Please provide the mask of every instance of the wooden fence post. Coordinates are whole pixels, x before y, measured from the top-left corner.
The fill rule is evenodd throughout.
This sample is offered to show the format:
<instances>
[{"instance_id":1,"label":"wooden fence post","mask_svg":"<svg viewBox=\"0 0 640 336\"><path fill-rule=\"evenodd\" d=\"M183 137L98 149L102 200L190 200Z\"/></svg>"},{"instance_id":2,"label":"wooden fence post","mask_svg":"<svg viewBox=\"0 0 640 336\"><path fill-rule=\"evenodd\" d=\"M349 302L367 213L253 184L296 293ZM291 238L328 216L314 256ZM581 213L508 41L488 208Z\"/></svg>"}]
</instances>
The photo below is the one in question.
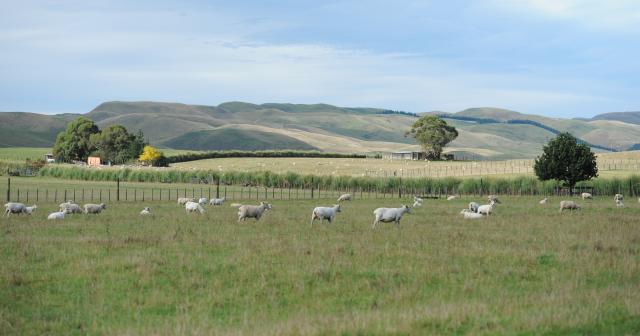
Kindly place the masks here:
<instances>
[{"instance_id":1,"label":"wooden fence post","mask_svg":"<svg viewBox=\"0 0 640 336\"><path fill-rule=\"evenodd\" d=\"M116 201L120 201L120 181L118 177L117 179L117 184L116 186L117 188Z\"/></svg>"}]
</instances>

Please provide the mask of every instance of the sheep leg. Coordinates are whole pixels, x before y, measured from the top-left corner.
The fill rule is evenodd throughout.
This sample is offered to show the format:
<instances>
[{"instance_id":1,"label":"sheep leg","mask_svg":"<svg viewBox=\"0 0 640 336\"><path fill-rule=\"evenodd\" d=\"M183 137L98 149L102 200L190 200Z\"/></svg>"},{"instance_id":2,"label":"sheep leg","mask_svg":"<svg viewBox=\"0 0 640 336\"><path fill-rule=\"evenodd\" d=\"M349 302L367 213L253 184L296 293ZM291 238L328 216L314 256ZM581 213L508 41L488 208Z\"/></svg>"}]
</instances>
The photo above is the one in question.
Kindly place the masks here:
<instances>
[{"instance_id":1,"label":"sheep leg","mask_svg":"<svg viewBox=\"0 0 640 336\"><path fill-rule=\"evenodd\" d=\"M378 220L376 219L375 218L372 226L372 229L375 229L377 226Z\"/></svg>"}]
</instances>

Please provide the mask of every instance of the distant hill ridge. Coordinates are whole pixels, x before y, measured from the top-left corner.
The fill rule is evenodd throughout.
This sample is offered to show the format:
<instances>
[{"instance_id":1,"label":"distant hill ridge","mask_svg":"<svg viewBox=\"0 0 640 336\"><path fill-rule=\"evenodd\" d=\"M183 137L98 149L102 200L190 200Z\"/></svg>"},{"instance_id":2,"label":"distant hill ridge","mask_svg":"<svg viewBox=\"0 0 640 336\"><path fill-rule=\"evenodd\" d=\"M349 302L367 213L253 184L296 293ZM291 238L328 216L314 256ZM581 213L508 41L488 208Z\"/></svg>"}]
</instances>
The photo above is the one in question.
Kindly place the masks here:
<instances>
[{"instance_id":1,"label":"distant hill ridge","mask_svg":"<svg viewBox=\"0 0 640 336\"><path fill-rule=\"evenodd\" d=\"M416 113L377 108L341 107L325 104L302 104L274 103L256 104L232 101L213 106L157 102L123 102L116 101L102 103L85 115L102 127L120 123L132 131L142 130L153 145L172 148L200 150L221 149L317 149L323 151L348 153L405 150L417 150L418 146L404 133L421 113ZM493 159L528 158L538 156L543 144L560 132L569 132L601 152L609 148L623 150L638 145L640 137L640 125L633 122L633 116L626 122L617 114L605 114L586 120L551 118L497 108L483 107L469 109L454 113L435 111L427 113L440 115L459 130L459 136L447 149L468 157L481 157ZM15 113L0 113L0 146L50 146L54 143L56 134L64 129L66 123L79 115L45 115L19 112Z\"/></svg>"}]
</instances>

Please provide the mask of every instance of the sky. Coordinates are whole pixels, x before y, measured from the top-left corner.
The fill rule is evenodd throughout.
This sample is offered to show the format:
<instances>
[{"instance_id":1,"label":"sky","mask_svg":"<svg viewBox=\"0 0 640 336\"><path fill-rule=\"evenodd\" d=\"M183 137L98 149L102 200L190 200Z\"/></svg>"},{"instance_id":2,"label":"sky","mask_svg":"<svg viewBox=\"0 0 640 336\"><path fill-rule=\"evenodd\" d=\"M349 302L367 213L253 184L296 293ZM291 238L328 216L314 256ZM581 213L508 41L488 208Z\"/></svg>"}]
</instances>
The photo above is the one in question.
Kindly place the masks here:
<instances>
[{"instance_id":1,"label":"sky","mask_svg":"<svg viewBox=\"0 0 640 336\"><path fill-rule=\"evenodd\" d=\"M296 1L130 1L72 0L12 1L0 0L0 111L25 111L43 113L85 113L104 101L158 101L216 105L227 101L321 103L353 107L376 107L414 112L437 111L455 112L472 107L496 107L555 117L589 117L603 112L640 110L640 0L498 0Z\"/></svg>"}]
</instances>

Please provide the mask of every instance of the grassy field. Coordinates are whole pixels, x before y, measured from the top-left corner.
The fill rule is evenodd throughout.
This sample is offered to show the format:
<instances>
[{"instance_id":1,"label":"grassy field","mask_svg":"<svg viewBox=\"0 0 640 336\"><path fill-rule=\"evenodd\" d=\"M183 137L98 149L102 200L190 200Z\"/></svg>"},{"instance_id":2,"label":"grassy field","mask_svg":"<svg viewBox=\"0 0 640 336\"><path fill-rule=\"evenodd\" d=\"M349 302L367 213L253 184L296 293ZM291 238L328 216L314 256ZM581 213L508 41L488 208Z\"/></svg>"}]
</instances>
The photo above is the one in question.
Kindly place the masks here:
<instances>
[{"instance_id":1,"label":"grassy field","mask_svg":"<svg viewBox=\"0 0 640 336\"><path fill-rule=\"evenodd\" d=\"M236 210L228 206L207 209L207 214L186 216L183 210L172 202L111 203L103 214L93 217L77 215L56 223L46 221L46 214L56 208L56 204L40 204L35 216L0 218L0 335L52 334L260 334L283 335L316 334L610 334L640 334L640 235L637 218L640 214L640 205L629 200L627 208L617 209L609 197L583 203L582 212L558 214L556 197L546 206L537 205L537 198L505 198L493 217L477 221L463 221L458 213L471 199L429 201L403 218L400 230L387 223L376 230L371 230L372 210L379 206L398 206L399 200L363 200L346 203L335 224L308 227L312 207L332 201L274 202L274 209L258 222L235 223ZM151 206L155 217L141 219L138 213L145 206Z\"/></svg>"},{"instance_id":2,"label":"grassy field","mask_svg":"<svg viewBox=\"0 0 640 336\"><path fill-rule=\"evenodd\" d=\"M23 163L27 159L44 159L44 155L51 152L51 148L24 147L23 147L7 147L3 148L0 148L0 161L13 162L18 162Z\"/></svg>"},{"instance_id":3,"label":"grassy field","mask_svg":"<svg viewBox=\"0 0 640 336\"><path fill-rule=\"evenodd\" d=\"M377 159L307 158L223 158L219 159L208 159L172 164L172 168L187 170L200 169L210 169L222 171L269 171L277 173L284 173L290 171L302 174L346 176L362 176L385 177L389 176L410 177L443 177L447 176L460 177L497 176L512 176L533 175L533 160L479 161L475 162L453 161L428 162L424 161ZM621 177L636 174L640 171L640 162L636 157L628 155L623 159L604 156L598 160L601 177Z\"/></svg>"}]
</instances>

